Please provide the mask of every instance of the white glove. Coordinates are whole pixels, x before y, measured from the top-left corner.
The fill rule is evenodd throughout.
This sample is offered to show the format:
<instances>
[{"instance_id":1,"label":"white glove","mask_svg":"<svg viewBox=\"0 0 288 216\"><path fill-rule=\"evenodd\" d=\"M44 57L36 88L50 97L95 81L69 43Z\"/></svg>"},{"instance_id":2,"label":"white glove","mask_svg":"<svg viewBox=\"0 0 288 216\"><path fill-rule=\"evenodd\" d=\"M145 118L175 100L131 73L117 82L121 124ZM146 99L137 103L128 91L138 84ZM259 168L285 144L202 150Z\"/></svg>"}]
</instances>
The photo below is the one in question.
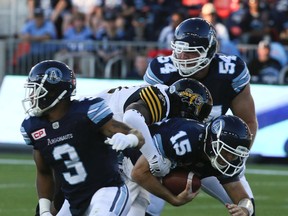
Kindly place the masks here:
<instances>
[{"instance_id":1,"label":"white glove","mask_svg":"<svg viewBox=\"0 0 288 216\"><path fill-rule=\"evenodd\" d=\"M40 215L41 216L54 216L49 212L45 212Z\"/></svg>"},{"instance_id":2,"label":"white glove","mask_svg":"<svg viewBox=\"0 0 288 216\"><path fill-rule=\"evenodd\" d=\"M149 163L150 171L154 176L159 177L163 177L169 173L170 171L171 166L171 162L170 160L159 155L154 155L152 159L148 161Z\"/></svg>"},{"instance_id":3,"label":"white glove","mask_svg":"<svg viewBox=\"0 0 288 216\"><path fill-rule=\"evenodd\" d=\"M117 150L115 151L123 150L127 148L135 147L137 146L139 141L136 135L132 134L130 134L126 135L121 133L117 133L113 135L112 138L106 138L108 139L104 141L106 142L104 143L112 145L112 149Z\"/></svg>"},{"instance_id":4,"label":"white glove","mask_svg":"<svg viewBox=\"0 0 288 216\"><path fill-rule=\"evenodd\" d=\"M128 179L132 180L131 175L133 167L134 167L132 163L130 158L126 157L124 157L122 162L122 166L123 174L125 174L125 175Z\"/></svg>"}]
</instances>

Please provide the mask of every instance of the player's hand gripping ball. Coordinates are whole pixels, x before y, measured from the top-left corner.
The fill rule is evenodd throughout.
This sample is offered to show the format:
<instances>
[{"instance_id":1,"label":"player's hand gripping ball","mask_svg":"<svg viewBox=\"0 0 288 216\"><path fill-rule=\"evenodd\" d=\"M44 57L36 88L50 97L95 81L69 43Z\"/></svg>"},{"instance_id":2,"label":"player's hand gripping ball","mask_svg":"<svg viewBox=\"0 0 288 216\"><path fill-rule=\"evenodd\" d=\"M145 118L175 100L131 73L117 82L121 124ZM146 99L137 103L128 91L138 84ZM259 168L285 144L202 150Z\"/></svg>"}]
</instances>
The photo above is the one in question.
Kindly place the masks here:
<instances>
[{"instance_id":1,"label":"player's hand gripping ball","mask_svg":"<svg viewBox=\"0 0 288 216\"><path fill-rule=\"evenodd\" d=\"M189 179L191 179L192 183L192 192L194 193L199 190L199 189L201 186L201 182L199 177L192 172L191 171L181 170L171 170L171 172L164 177L162 179L162 184L171 192L175 195L177 195L183 191L185 190L188 178Z\"/></svg>"}]
</instances>

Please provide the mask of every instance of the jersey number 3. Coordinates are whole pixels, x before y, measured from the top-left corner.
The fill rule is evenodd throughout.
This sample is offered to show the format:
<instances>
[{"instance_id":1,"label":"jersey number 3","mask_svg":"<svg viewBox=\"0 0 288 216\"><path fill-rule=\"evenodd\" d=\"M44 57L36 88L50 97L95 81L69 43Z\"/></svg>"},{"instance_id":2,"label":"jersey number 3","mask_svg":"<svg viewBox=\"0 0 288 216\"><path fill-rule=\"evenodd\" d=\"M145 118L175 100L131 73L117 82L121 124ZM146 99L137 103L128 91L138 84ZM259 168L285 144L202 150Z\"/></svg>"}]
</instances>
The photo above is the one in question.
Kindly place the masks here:
<instances>
[{"instance_id":1,"label":"jersey number 3","mask_svg":"<svg viewBox=\"0 0 288 216\"><path fill-rule=\"evenodd\" d=\"M69 159L64 161L65 165L68 170L74 169L73 172L73 176L69 171L64 173L63 172L64 179L72 185L85 181L87 174L85 169L81 161L79 161L79 157L74 147L69 145L70 144L63 144L63 145L55 147L54 151L53 152L54 159L57 160L63 159L63 155L68 153Z\"/></svg>"}]
</instances>

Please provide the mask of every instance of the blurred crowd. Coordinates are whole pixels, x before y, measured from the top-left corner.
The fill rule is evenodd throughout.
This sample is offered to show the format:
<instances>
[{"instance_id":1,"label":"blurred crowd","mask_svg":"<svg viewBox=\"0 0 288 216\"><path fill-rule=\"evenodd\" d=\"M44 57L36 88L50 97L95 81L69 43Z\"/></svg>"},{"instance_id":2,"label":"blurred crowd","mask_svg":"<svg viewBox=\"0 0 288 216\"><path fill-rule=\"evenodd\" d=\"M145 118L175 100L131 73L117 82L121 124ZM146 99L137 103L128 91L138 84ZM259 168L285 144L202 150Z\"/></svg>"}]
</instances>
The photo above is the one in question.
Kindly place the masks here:
<instances>
[{"instance_id":1,"label":"blurred crowd","mask_svg":"<svg viewBox=\"0 0 288 216\"><path fill-rule=\"evenodd\" d=\"M262 41L268 42L271 50L270 44L275 42L283 47L288 45L288 0L193 0L73 0L27 0L28 14L27 21L24 25L18 37L24 41L32 42L36 45L30 47L27 55L21 57L32 58L36 61L42 60L36 58L41 50L39 47L39 42L51 40L64 40L66 45L59 50L50 45L48 48L54 56L56 50L58 56L73 52L92 52L97 55L101 62L105 64L112 58L123 54L123 50L115 48L93 50L91 46L72 43L68 41L101 41L104 43L111 41L148 41L158 42L163 49L170 50L170 42L173 36L174 31L177 25L186 18L200 16L212 23L215 27L217 32L220 45L220 52L227 54L231 54L242 55L237 45L242 44L252 44L257 45ZM287 50L286 55L277 60L281 66L280 71L287 63ZM146 53L141 53L139 59L144 56L149 60L149 55ZM44 51L47 53L47 46Z\"/></svg>"}]
</instances>

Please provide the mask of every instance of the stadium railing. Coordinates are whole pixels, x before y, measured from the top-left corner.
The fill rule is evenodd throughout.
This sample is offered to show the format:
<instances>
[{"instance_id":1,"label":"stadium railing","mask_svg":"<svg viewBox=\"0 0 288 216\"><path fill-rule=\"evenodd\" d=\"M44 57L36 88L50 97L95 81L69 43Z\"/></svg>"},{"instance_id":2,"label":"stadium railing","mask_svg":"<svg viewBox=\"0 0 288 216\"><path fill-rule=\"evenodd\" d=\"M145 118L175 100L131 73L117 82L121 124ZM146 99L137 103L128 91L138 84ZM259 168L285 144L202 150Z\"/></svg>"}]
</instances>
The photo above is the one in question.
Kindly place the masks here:
<instances>
[{"instance_id":1,"label":"stadium railing","mask_svg":"<svg viewBox=\"0 0 288 216\"><path fill-rule=\"evenodd\" d=\"M156 42L135 41L111 41L107 42L97 41L73 41L53 40L46 42L38 43L38 45L32 44L15 39L7 39L5 42L5 50L3 58L5 62L4 67L5 74L27 75L33 65L42 60L49 59L54 59L66 62L76 73L76 75L83 77L108 78L125 78L127 73L133 69L133 62L136 55L145 53L149 61L148 53L154 50L159 50L163 49L163 45ZM239 44L238 48L244 61L247 62L256 57L256 53L257 45L253 45ZM100 50L104 50L110 53L116 50L119 50L121 54L114 56L107 60L100 58L97 53ZM281 83L283 79L278 82ZM288 51L287 46L286 49Z\"/></svg>"}]
</instances>

